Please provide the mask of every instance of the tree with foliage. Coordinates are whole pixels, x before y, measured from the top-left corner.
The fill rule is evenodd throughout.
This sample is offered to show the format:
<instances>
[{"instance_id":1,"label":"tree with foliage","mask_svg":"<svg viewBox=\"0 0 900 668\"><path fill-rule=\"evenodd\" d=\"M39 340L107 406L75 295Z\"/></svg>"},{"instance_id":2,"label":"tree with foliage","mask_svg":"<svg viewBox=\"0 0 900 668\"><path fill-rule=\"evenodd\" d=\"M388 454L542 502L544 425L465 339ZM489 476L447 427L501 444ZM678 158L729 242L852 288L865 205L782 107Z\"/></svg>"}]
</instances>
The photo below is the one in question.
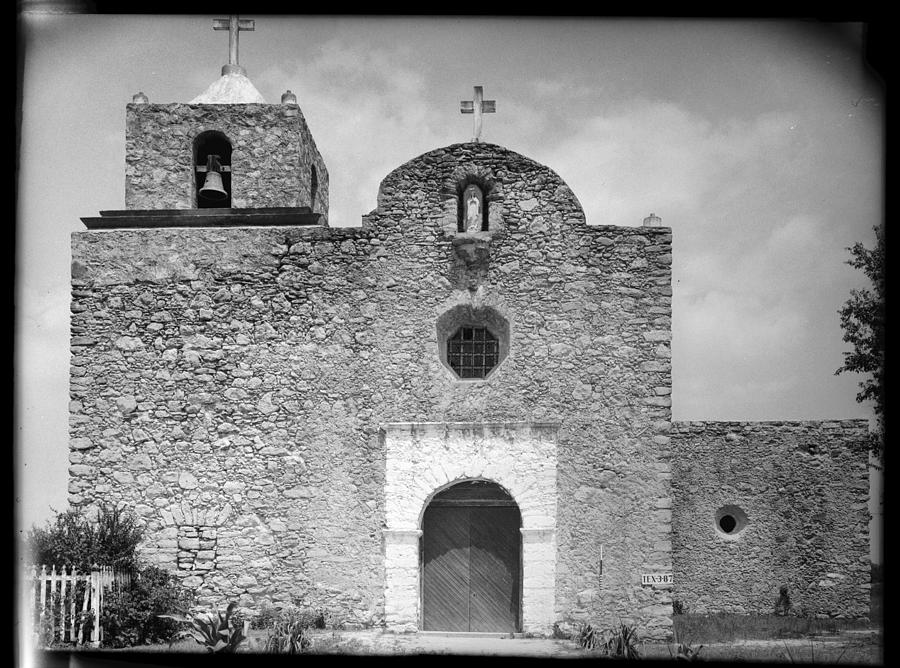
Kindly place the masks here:
<instances>
[{"instance_id":1,"label":"tree with foliage","mask_svg":"<svg viewBox=\"0 0 900 668\"><path fill-rule=\"evenodd\" d=\"M131 578L125 583L110 587L105 594L100 622L104 630L104 644L113 647L126 647L171 640L179 628L174 621L158 617L171 612L187 610L193 602L193 594L181 585L178 578L159 568L141 563L136 550L143 537L143 529L132 511L117 506L101 505L95 517L89 518L80 510L74 508L59 514L44 527L33 527L26 535L27 546L34 564L61 567L74 567L83 572L88 572L94 564L131 573ZM77 587L85 587L82 581Z\"/></svg>"},{"instance_id":2,"label":"tree with foliage","mask_svg":"<svg viewBox=\"0 0 900 668\"><path fill-rule=\"evenodd\" d=\"M854 350L844 353L844 364L834 373L852 372L870 375L860 382L860 390L856 398L857 402L872 401L878 425L877 432L872 434L871 449L880 462L883 457L883 445L885 441L884 404L885 300L885 256L883 227L875 227L876 245L871 251L858 242L848 249L852 257L846 263L857 269L861 269L872 283L872 289L851 290L851 297L840 310L841 326L844 331L843 340L853 345Z\"/></svg>"},{"instance_id":3,"label":"tree with foliage","mask_svg":"<svg viewBox=\"0 0 900 668\"><path fill-rule=\"evenodd\" d=\"M93 564L110 567L123 571L134 571L137 566L136 549L143 536L143 530L132 512L115 506L101 505L95 520L88 519L80 510L72 509L57 514L53 522L44 527L33 527L26 535L27 547L35 564L75 567L82 572L90 571Z\"/></svg>"}]
</instances>

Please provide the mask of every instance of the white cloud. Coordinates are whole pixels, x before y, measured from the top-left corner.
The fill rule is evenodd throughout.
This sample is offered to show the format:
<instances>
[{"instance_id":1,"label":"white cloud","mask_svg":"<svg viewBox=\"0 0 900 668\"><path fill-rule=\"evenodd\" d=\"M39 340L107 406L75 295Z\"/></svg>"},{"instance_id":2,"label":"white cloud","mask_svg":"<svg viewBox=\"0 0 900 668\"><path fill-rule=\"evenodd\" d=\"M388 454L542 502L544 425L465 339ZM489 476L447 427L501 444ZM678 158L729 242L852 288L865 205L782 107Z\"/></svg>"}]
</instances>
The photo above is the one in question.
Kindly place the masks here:
<instances>
[{"instance_id":1,"label":"white cloud","mask_svg":"<svg viewBox=\"0 0 900 668\"><path fill-rule=\"evenodd\" d=\"M330 223L335 226L360 224L360 217L375 207L379 183L392 169L421 153L441 145L439 134L431 126L433 115L425 102L425 79L413 66L408 53L401 47L394 49L366 49L333 41L324 45L319 56L311 62L286 64L268 69L260 74L260 82L278 81L283 88L286 81L303 81L294 91L328 168L330 196ZM342 86L329 85L338 79ZM348 179L348 175L357 175L355 181Z\"/></svg>"},{"instance_id":2,"label":"white cloud","mask_svg":"<svg viewBox=\"0 0 900 668\"><path fill-rule=\"evenodd\" d=\"M548 161L573 189L584 206L589 224L638 225L652 211L674 232L673 367L676 418L721 418L733 415L744 418L801 417L815 412L815 395L838 386L829 376L838 363L840 332L834 309L843 292L841 266L845 256L827 200L812 200L800 182L811 159L808 139L789 128L796 123L792 114L768 113L748 120L713 123L673 103L631 99L592 119L554 150ZM815 392L803 392L812 381L827 375ZM771 415L773 405L782 407L783 415Z\"/></svg>"},{"instance_id":3,"label":"white cloud","mask_svg":"<svg viewBox=\"0 0 900 668\"><path fill-rule=\"evenodd\" d=\"M18 499L17 508L24 526L43 520L48 514L48 504L58 509L66 508L67 481L66 450L67 443L69 339L69 291L65 290L42 292L20 286L17 296L15 398L17 429L15 437L18 462L22 475L17 478Z\"/></svg>"}]
</instances>

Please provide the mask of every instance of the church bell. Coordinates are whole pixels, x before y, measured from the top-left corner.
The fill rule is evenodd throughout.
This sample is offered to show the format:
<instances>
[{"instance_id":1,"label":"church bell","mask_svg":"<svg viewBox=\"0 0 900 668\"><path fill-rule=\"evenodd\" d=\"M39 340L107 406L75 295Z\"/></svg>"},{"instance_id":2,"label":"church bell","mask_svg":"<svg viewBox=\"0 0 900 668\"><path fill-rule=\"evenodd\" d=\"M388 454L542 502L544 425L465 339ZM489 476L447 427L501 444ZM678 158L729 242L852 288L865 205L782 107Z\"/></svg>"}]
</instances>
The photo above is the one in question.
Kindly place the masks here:
<instances>
[{"instance_id":1,"label":"church bell","mask_svg":"<svg viewBox=\"0 0 900 668\"><path fill-rule=\"evenodd\" d=\"M220 166L218 160L218 156L209 155L207 163L206 175L203 186L199 192L202 197L213 200L223 200L227 198L228 194L224 188L222 178L220 172Z\"/></svg>"}]
</instances>

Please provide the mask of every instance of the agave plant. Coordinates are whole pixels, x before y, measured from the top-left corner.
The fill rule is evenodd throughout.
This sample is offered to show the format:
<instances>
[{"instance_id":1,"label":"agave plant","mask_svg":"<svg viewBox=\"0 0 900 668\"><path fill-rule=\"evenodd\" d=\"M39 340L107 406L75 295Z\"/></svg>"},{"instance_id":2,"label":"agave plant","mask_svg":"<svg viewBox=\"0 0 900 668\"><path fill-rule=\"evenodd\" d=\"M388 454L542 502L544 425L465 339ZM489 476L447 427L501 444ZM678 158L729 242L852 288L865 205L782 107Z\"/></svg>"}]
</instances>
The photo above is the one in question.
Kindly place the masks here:
<instances>
[{"instance_id":1,"label":"agave plant","mask_svg":"<svg viewBox=\"0 0 900 668\"><path fill-rule=\"evenodd\" d=\"M178 632L171 642L186 637L192 637L210 652L219 653L234 653L245 638L241 625L232 625L231 617L236 606L236 602L231 602L224 613L218 610L214 611L183 615L157 615L161 618L167 618L179 622L190 624L192 628Z\"/></svg>"},{"instance_id":2,"label":"agave plant","mask_svg":"<svg viewBox=\"0 0 900 668\"><path fill-rule=\"evenodd\" d=\"M582 624L576 637L576 640L580 646L586 649L594 649L600 646L602 642L599 632L589 624Z\"/></svg>"},{"instance_id":3,"label":"agave plant","mask_svg":"<svg viewBox=\"0 0 900 668\"><path fill-rule=\"evenodd\" d=\"M619 629L615 630L612 634L601 646L603 653L609 656L630 659L635 659L639 658L639 653L637 647L637 634L634 628L621 622Z\"/></svg>"}]
</instances>

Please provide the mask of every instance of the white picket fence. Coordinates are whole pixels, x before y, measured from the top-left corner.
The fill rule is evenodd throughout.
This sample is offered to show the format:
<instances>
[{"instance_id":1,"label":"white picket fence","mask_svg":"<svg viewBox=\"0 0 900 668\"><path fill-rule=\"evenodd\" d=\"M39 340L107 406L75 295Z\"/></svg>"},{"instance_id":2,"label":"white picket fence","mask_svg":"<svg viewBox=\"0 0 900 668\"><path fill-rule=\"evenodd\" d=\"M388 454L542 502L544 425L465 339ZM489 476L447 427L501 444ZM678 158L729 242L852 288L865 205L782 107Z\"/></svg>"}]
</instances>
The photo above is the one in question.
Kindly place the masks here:
<instances>
[{"instance_id":1,"label":"white picket fence","mask_svg":"<svg viewBox=\"0 0 900 668\"><path fill-rule=\"evenodd\" d=\"M100 622L104 593L107 588L125 586L130 583L130 574L115 571L111 568L96 566L89 572L79 573L73 568L62 567L58 572L54 564L49 571L46 565L42 565L39 572L36 566L32 566L31 572L25 578L29 593L32 617L37 624L37 629L49 629L49 637L44 638L45 643L55 641L89 645L97 647L104 637ZM84 621L89 612L93 620L86 639Z\"/></svg>"}]
</instances>

